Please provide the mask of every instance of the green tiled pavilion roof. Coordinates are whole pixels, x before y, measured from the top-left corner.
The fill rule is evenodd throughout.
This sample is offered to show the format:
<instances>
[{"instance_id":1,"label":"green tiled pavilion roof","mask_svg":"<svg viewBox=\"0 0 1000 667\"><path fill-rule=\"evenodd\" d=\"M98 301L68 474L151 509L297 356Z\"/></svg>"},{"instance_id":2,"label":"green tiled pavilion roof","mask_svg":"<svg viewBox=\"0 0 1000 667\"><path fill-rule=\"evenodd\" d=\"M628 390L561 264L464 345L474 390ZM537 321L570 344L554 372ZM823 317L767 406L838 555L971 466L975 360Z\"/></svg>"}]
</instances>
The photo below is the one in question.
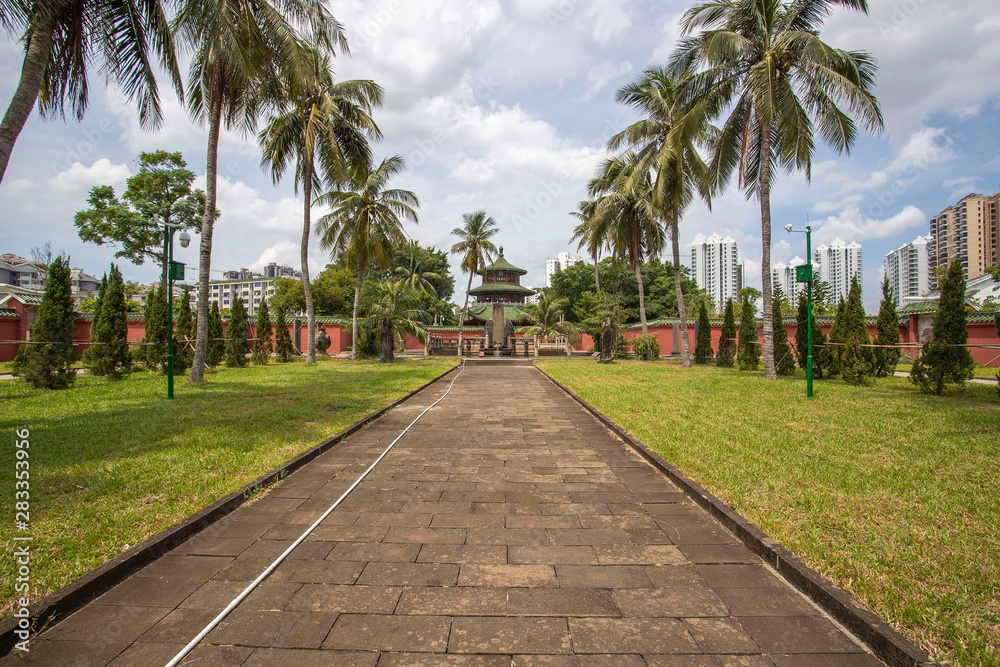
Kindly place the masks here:
<instances>
[{"instance_id":1,"label":"green tiled pavilion roof","mask_svg":"<svg viewBox=\"0 0 1000 667\"><path fill-rule=\"evenodd\" d=\"M486 271L500 270L512 271L524 276L528 271L515 266L507 261L503 255L503 249L501 246L499 250L499 255L493 263L477 271L477 274L484 275Z\"/></svg>"},{"instance_id":2,"label":"green tiled pavilion roof","mask_svg":"<svg viewBox=\"0 0 1000 667\"><path fill-rule=\"evenodd\" d=\"M511 283L485 283L470 290L468 294L476 295L486 293L498 292L511 294L521 294L527 296L535 294L535 290L527 288L517 284Z\"/></svg>"}]
</instances>

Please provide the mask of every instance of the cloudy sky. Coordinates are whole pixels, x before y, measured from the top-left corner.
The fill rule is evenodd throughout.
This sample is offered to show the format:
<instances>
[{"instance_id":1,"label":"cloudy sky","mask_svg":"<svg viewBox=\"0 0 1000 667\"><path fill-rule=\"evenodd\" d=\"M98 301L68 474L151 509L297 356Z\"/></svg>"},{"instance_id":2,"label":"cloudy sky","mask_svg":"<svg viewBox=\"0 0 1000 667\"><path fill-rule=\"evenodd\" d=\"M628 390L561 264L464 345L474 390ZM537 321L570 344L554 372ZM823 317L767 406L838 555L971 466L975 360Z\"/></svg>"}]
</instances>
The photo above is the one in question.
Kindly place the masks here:
<instances>
[{"instance_id":1,"label":"cloudy sky","mask_svg":"<svg viewBox=\"0 0 1000 667\"><path fill-rule=\"evenodd\" d=\"M544 286L544 259L569 249L575 210L611 136L635 118L614 102L614 92L651 64L667 60L679 33L678 20L690 2L673 0L334 0L332 10L347 28L353 55L336 59L338 78L372 78L387 90L386 106L375 116L386 138L374 148L376 156L402 154L410 168L395 184L413 190L421 199L420 222L407 231L422 244L448 248L463 213L484 209L498 221L506 258L529 271L524 283ZM928 218L971 191L993 193L1000 188L1000 10L996 0L870 0L870 16L838 11L826 23L821 37L834 46L871 51L879 63L878 92L887 124L883 136L862 138L850 156L817 150L810 184L799 173L781 177L773 194L773 263L805 254L803 235L786 235L782 226L813 221L814 245L839 238L863 244L866 306L877 309L880 271L885 253L928 232ZM193 171L204 172L206 136L164 87L165 123L157 135L140 130L134 112L93 72L91 106L83 123L30 119L17 144L0 191L0 251L28 256L31 247L49 241L72 256L72 264L99 276L112 260L113 251L79 241L72 220L93 185L112 184L120 194L136 166L137 153L159 148L182 152ZM213 278L225 270L281 262L297 266L302 210L288 181L275 186L261 170L256 142L228 133L220 141L219 219L214 236ZM701 203L692 206L681 223L682 254L698 234L725 233L737 238L750 285L760 286L760 226L758 205L733 189L714 200L711 212ZM0 98L10 100L20 75L21 44L9 37L0 44ZM157 278L154 266L123 266L126 278L146 282ZM189 280L196 279L196 243L177 258L188 263ZM316 272L329 260L313 240L310 267Z\"/></svg>"}]
</instances>

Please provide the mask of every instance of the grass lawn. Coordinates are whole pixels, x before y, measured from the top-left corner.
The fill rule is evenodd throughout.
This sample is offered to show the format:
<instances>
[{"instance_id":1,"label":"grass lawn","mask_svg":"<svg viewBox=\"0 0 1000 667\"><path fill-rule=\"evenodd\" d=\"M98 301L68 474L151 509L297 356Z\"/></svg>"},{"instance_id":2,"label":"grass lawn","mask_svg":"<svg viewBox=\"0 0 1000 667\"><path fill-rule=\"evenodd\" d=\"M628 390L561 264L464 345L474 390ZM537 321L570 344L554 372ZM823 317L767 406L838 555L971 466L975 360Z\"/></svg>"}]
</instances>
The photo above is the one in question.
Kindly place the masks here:
<instances>
[{"instance_id":1,"label":"grass lawn","mask_svg":"<svg viewBox=\"0 0 1000 667\"><path fill-rule=\"evenodd\" d=\"M907 378L890 378L868 388L853 388L838 380L816 382L814 399L805 399L804 375L765 382L762 372L746 373L710 366L685 369L678 364L622 361L602 367L590 360L545 360L537 364L748 518L938 658L966 665L1000 665L1000 404L995 385L968 385L965 390L941 397L921 395Z\"/></svg>"},{"instance_id":2,"label":"grass lawn","mask_svg":"<svg viewBox=\"0 0 1000 667\"><path fill-rule=\"evenodd\" d=\"M993 366L976 366L974 373L974 377L988 379L994 379L1000 370L1000 368ZM897 365L896 370L899 371L910 372L912 368L912 363L901 363Z\"/></svg>"},{"instance_id":3,"label":"grass lawn","mask_svg":"<svg viewBox=\"0 0 1000 667\"><path fill-rule=\"evenodd\" d=\"M0 427L11 445L17 429L30 428L31 596L33 601L225 495L443 372L456 363L455 359L399 360L392 364L325 359L316 365L288 364L223 370L207 375L208 384L191 388L178 376L173 401L166 400L166 379L161 375L138 372L120 383L79 374L74 387L63 391L36 390L21 381L0 380ZM14 446L4 446L0 484L3 553L0 557L0 616L10 616L13 606Z\"/></svg>"}]
</instances>

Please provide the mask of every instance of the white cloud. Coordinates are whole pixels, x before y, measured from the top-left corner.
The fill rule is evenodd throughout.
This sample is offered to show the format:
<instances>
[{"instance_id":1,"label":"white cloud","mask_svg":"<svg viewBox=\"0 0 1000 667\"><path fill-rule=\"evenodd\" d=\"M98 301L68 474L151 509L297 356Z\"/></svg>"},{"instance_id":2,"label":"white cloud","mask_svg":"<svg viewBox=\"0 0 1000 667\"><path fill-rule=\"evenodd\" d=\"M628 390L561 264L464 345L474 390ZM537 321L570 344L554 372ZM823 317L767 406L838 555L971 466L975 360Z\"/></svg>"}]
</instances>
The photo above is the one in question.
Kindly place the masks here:
<instances>
[{"instance_id":1,"label":"white cloud","mask_svg":"<svg viewBox=\"0 0 1000 667\"><path fill-rule=\"evenodd\" d=\"M947 179L942 182L942 186L946 188L952 188L951 193L951 198L956 199L975 191L976 178L971 176L965 176L959 178L951 179Z\"/></svg>"},{"instance_id":2,"label":"white cloud","mask_svg":"<svg viewBox=\"0 0 1000 667\"><path fill-rule=\"evenodd\" d=\"M885 239L901 234L917 227L926 226L928 218L920 209L914 206L907 206L897 214L885 220L874 219L864 216L858 208L847 209L838 216L831 216L822 221L814 222L814 228L818 227L814 236L814 243L828 243L839 237L849 242L855 241L861 243L868 240Z\"/></svg>"},{"instance_id":3,"label":"white cloud","mask_svg":"<svg viewBox=\"0 0 1000 667\"><path fill-rule=\"evenodd\" d=\"M76 194L82 192L87 192L90 188L100 185L111 185L115 187L116 193L120 195L124 189L126 180L132 175L127 166L122 164L112 164L110 160L106 158L97 159L89 168L77 162L67 169L57 174L49 180L50 186L63 192Z\"/></svg>"},{"instance_id":4,"label":"white cloud","mask_svg":"<svg viewBox=\"0 0 1000 667\"><path fill-rule=\"evenodd\" d=\"M588 87L580 101L586 101L591 99L601 91L608 83L621 77L633 71L633 67L631 63L627 61L622 62L615 66L610 59L605 61L589 70L587 76Z\"/></svg>"}]
</instances>

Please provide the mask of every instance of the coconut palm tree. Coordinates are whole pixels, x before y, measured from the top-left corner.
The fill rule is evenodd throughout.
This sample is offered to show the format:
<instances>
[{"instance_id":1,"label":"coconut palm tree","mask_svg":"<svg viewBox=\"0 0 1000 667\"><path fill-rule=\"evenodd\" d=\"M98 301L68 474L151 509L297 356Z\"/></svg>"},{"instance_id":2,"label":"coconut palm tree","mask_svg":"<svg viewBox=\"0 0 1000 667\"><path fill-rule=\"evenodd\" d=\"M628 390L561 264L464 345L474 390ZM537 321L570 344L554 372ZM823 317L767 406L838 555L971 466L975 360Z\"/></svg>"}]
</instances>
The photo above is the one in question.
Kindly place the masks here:
<instances>
[{"instance_id":1,"label":"coconut palm tree","mask_svg":"<svg viewBox=\"0 0 1000 667\"><path fill-rule=\"evenodd\" d=\"M426 322L431 318L429 314L415 306L416 291L404 281L383 280L366 287L363 298L368 307L368 312L374 326L380 329L380 361L394 361L394 343L405 338L406 333L412 335L423 344L427 338Z\"/></svg>"},{"instance_id":2,"label":"coconut palm tree","mask_svg":"<svg viewBox=\"0 0 1000 667\"><path fill-rule=\"evenodd\" d=\"M762 236L762 278L765 376L775 380L770 253L771 239L770 191L778 166L787 171L803 170L808 180L814 147L814 131L837 152L850 151L858 132L855 120L840 107L846 107L870 132L879 133L884 123L873 91L877 66L870 54L832 48L819 38L819 29L832 8L845 7L867 13L867 0L711 0L687 10L681 23L685 34L701 32L682 41L670 64L674 73L694 72L683 90L686 99L702 101L709 119L729 113L721 127L709 164L713 188L720 188L728 181L734 169L739 168L739 184L748 198L755 197L760 201Z\"/></svg>"},{"instance_id":3,"label":"coconut palm tree","mask_svg":"<svg viewBox=\"0 0 1000 667\"><path fill-rule=\"evenodd\" d=\"M434 283L441 283L444 278L437 273L430 270L430 260L426 251L422 250L416 241L410 240L403 249L404 255L402 263L394 269L394 273L408 286L415 291L424 292L437 298L437 291Z\"/></svg>"},{"instance_id":4,"label":"coconut palm tree","mask_svg":"<svg viewBox=\"0 0 1000 667\"><path fill-rule=\"evenodd\" d=\"M605 160L589 187L589 196L598 198L592 221L593 227L592 234L603 243L610 247L614 256L624 258L635 274L638 283L640 318L644 338L648 337L648 332L641 267L644 260L658 257L663 249L665 238L665 228L653 204L653 181L648 170L643 174L631 165L635 157L635 153L627 152L617 158Z\"/></svg>"},{"instance_id":5,"label":"coconut palm tree","mask_svg":"<svg viewBox=\"0 0 1000 667\"><path fill-rule=\"evenodd\" d=\"M97 61L108 82L116 84L130 101L138 105L140 123L144 127L159 127L161 111L153 64L150 60L150 49L168 73L178 95L183 96L182 79L178 67L168 19L161 0L34 0L30 2L3 0L0 10L0 25L8 31L24 34L25 54L18 86L0 125L0 181L2 181L13 147L37 100L42 117L64 116L67 106L78 120L82 119L88 105L89 90L87 65Z\"/></svg>"},{"instance_id":6,"label":"coconut palm tree","mask_svg":"<svg viewBox=\"0 0 1000 667\"><path fill-rule=\"evenodd\" d=\"M565 297L558 297L547 292L543 292L539 295L537 303L526 304L524 315L533 323L518 328L516 332L526 336L537 336L548 338L558 334L578 337L579 329L572 323L562 319L565 311L569 306L569 300Z\"/></svg>"},{"instance_id":7,"label":"coconut palm tree","mask_svg":"<svg viewBox=\"0 0 1000 667\"><path fill-rule=\"evenodd\" d=\"M580 223L575 228L570 241L578 240L578 250L586 248L593 260L594 264L595 290L600 295L599 256L602 247L600 241L592 233L593 228L591 222L596 205L593 199L579 202L578 211L569 213L579 219Z\"/></svg>"},{"instance_id":8,"label":"coconut palm tree","mask_svg":"<svg viewBox=\"0 0 1000 667\"><path fill-rule=\"evenodd\" d=\"M320 188L323 181L331 184L346 181L352 168L371 163L368 139L381 139L381 132L370 116L372 109L383 103L383 88L369 80L334 81L329 56L313 46L301 44L307 68L300 76L287 78L283 81L282 102L258 137L263 152L262 167L270 167L274 183L279 182L291 162L295 161L295 192L301 182L304 196L303 213L303 228L300 245L300 258L308 327L307 363L315 363L315 316L308 266L308 250L311 226L312 191Z\"/></svg>"},{"instance_id":9,"label":"coconut palm tree","mask_svg":"<svg viewBox=\"0 0 1000 667\"><path fill-rule=\"evenodd\" d=\"M636 154L630 166L641 183L647 171L653 174L653 205L666 224L671 237L675 289L679 310L683 366L690 366L687 313L682 291L679 242L679 221L684 210L698 192L710 203L708 168L698 151L698 146L706 146L714 135L713 128L705 122L705 109L699 100L684 106L678 91L684 80L661 65L647 68L640 80L627 84L616 93L616 100L638 110L644 117L613 137L608 144L610 151L625 147Z\"/></svg>"},{"instance_id":10,"label":"coconut palm tree","mask_svg":"<svg viewBox=\"0 0 1000 667\"><path fill-rule=\"evenodd\" d=\"M316 205L331 206L332 211L319 219L316 232L321 238L321 246L356 270L356 285L352 319L353 342L352 359L357 359L357 344L359 340L358 314L364 270L371 264L385 270L392 265L394 249L407 241L400 217L418 222L419 199L412 191L386 188L390 179L405 170L405 162L401 156L385 158L375 170L370 163L353 173L345 189L326 192L317 198Z\"/></svg>"},{"instance_id":11,"label":"coconut palm tree","mask_svg":"<svg viewBox=\"0 0 1000 667\"><path fill-rule=\"evenodd\" d=\"M194 53L190 68L187 103L191 113L200 122L208 124L206 172L206 203L201 227L197 339L189 382L203 382L206 355L210 264L216 199L218 142L222 123L243 134L251 134L264 107L280 100L280 78L302 76L307 69L297 27L305 28L321 48L332 51L334 43L343 51L348 51L342 26L328 13L322 0L186 0L172 22L180 45Z\"/></svg>"},{"instance_id":12,"label":"coconut palm tree","mask_svg":"<svg viewBox=\"0 0 1000 667\"><path fill-rule=\"evenodd\" d=\"M466 293L465 303L459 319L458 338L458 348L461 355L464 322L467 315L469 298L473 276L490 260L492 255L497 252L497 248L490 240L498 231L497 224L493 218L488 216L485 211L481 210L471 213L463 214L463 226L452 229L452 235L457 236L460 240L452 246L451 253L460 255L460 270L470 273Z\"/></svg>"}]
</instances>

